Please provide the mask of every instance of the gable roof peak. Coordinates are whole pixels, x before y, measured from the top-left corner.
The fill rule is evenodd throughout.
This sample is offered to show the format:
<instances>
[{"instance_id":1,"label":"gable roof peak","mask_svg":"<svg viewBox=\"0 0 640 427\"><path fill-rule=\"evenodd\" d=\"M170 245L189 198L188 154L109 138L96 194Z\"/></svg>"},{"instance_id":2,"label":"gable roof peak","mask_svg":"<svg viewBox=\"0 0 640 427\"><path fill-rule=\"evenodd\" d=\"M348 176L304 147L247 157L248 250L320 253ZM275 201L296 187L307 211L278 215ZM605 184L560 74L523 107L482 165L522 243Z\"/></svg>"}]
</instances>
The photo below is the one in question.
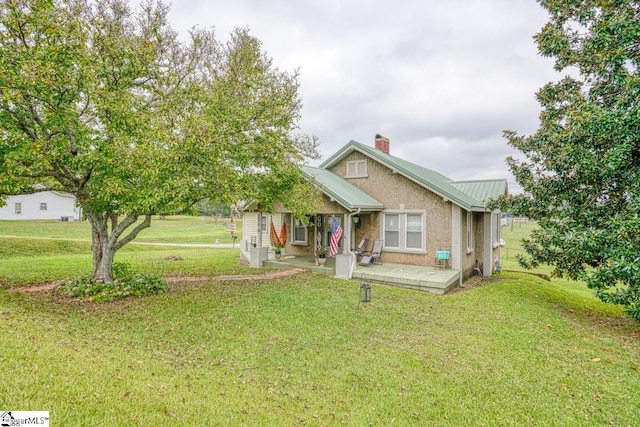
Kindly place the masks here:
<instances>
[{"instance_id":1,"label":"gable roof peak","mask_svg":"<svg viewBox=\"0 0 640 427\"><path fill-rule=\"evenodd\" d=\"M477 210L484 211L486 207L486 201L472 196L475 191L468 191L464 186L456 185L455 181L438 172L394 156L370 146L352 140L345 145L321 164L320 168L329 169L336 165L353 152L358 152L382 164L412 181L467 210ZM506 192L506 186L498 186L497 192L495 187L489 193L501 192L503 188ZM483 190L481 196L486 196L487 192ZM501 181L506 183L506 179Z\"/></svg>"}]
</instances>

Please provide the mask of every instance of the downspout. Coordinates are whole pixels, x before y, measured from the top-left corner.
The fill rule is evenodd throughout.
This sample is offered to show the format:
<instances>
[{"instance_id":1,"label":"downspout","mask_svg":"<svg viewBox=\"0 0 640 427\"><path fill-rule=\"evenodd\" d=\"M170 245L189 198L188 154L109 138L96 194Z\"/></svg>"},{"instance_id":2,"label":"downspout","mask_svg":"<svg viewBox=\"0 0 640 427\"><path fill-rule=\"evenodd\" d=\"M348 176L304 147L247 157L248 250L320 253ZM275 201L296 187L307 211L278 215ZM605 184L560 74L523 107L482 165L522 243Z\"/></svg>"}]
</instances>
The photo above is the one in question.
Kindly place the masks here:
<instances>
[{"instance_id":1,"label":"downspout","mask_svg":"<svg viewBox=\"0 0 640 427\"><path fill-rule=\"evenodd\" d=\"M353 223L352 218L357 215L361 212L361 208L358 208L356 212L351 212L353 213L348 214L348 239L349 245L346 251L349 256L351 261L350 264L348 279L351 279L354 271L355 271L355 267L356 263L355 264L356 257L354 253L350 249L351 244L351 240L352 224Z\"/></svg>"}]
</instances>

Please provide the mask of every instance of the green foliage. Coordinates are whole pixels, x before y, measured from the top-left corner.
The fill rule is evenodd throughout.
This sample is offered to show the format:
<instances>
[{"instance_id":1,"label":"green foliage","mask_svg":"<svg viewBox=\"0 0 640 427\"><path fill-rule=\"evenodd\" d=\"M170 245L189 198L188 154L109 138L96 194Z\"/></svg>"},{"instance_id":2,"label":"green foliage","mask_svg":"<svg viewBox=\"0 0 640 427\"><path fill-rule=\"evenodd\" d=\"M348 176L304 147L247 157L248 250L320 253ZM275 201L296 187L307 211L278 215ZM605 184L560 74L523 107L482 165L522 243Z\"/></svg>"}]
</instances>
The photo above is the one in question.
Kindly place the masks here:
<instances>
[{"instance_id":1,"label":"green foliage","mask_svg":"<svg viewBox=\"0 0 640 427\"><path fill-rule=\"evenodd\" d=\"M93 275L86 275L73 280L63 281L60 285L61 292L71 297L78 298L87 298L96 302L107 302L121 299L129 297L139 297L152 294L165 293L168 288L167 282L163 278L148 274L136 274L132 272L128 264L115 262L113 265L114 283L106 283L96 280Z\"/></svg>"},{"instance_id":2,"label":"green foliage","mask_svg":"<svg viewBox=\"0 0 640 427\"><path fill-rule=\"evenodd\" d=\"M200 215L219 216L224 216L228 217L231 211L229 204L218 203L207 198L202 200L197 203L197 208Z\"/></svg>"},{"instance_id":3,"label":"green foliage","mask_svg":"<svg viewBox=\"0 0 640 427\"><path fill-rule=\"evenodd\" d=\"M277 198L298 211L314 199L299 196L310 190L298 166L317 154L315 138L297 133L302 103L298 95L298 74L279 71L246 28L234 30L226 44L216 40L212 30L192 29L189 43L182 43L167 22L168 7L157 1L146 2L134 13L125 0L97 1L71 0L8 0L0 5L0 198L38 182L74 194L93 228L94 276L110 282L112 255L149 226L152 214L195 213L195 203L207 197L225 204L252 199L267 205Z\"/></svg>"},{"instance_id":4,"label":"green foliage","mask_svg":"<svg viewBox=\"0 0 640 427\"><path fill-rule=\"evenodd\" d=\"M556 70L570 69L572 75L542 88L536 96L542 107L539 129L532 136L521 136L512 131L504 132L510 144L524 154L524 159L508 158L508 164L525 193L502 201L502 209L537 220L539 227L525 245L528 256L521 262L530 268L545 262L553 266L555 275L585 281L603 301L624 305L632 317L640 320L640 147L640 6L637 1L625 0L610 2L540 0L540 4L550 12L550 20L535 38L542 55L555 58Z\"/></svg>"}]
</instances>

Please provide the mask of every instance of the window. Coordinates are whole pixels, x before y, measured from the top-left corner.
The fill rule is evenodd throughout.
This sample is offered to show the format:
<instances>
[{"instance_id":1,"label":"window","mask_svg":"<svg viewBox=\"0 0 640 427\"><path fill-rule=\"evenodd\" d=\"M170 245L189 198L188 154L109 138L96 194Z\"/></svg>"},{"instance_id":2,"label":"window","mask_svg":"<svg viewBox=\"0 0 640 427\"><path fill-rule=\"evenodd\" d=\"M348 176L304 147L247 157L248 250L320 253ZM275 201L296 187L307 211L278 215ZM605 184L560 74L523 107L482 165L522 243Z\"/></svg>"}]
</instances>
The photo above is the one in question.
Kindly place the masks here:
<instances>
[{"instance_id":1,"label":"window","mask_svg":"<svg viewBox=\"0 0 640 427\"><path fill-rule=\"evenodd\" d=\"M425 251L425 216L424 212L412 212L408 213L383 213L383 231L384 245L385 249L396 249L402 251Z\"/></svg>"},{"instance_id":2,"label":"window","mask_svg":"<svg viewBox=\"0 0 640 427\"><path fill-rule=\"evenodd\" d=\"M40 205L40 210L42 211L46 211L47 209L47 203L45 202L41 202Z\"/></svg>"},{"instance_id":3,"label":"window","mask_svg":"<svg viewBox=\"0 0 640 427\"><path fill-rule=\"evenodd\" d=\"M299 219L294 219L293 230L293 238L292 243L297 244L307 244L308 240L308 235L307 228Z\"/></svg>"},{"instance_id":4,"label":"window","mask_svg":"<svg viewBox=\"0 0 640 427\"><path fill-rule=\"evenodd\" d=\"M346 177L349 178L363 177L367 177L367 165L366 160L356 160L352 161L347 161L347 168Z\"/></svg>"},{"instance_id":5,"label":"window","mask_svg":"<svg viewBox=\"0 0 640 427\"><path fill-rule=\"evenodd\" d=\"M467 248L467 253L471 253L473 250L473 217L471 213L472 212L467 212L466 226L467 242L466 244Z\"/></svg>"},{"instance_id":6,"label":"window","mask_svg":"<svg viewBox=\"0 0 640 427\"><path fill-rule=\"evenodd\" d=\"M267 230L267 217L265 216L261 216L261 227L260 231L262 232L266 232Z\"/></svg>"},{"instance_id":7,"label":"window","mask_svg":"<svg viewBox=\"0 0 640 427\"><path fill-rule=\"evenodd\" d=\"M423 235L423 227L422 214L406 214L406 249L422 249Z\"/></svg>"},{"instance_id":8,"label":"window","mask_svg":"<svg viewBox=\"0 0 640 427\"><path fill-rule=\"evenodd\" d=\"M22 213L21 204L22 203L15 203L15 214L20 214Z\"/></svg>"},{"instance_id":9,"label":"window","mask_svg":"<svg viewBox=\"0 0 640 427\"><path fill-rule=\"evenodd\" d=\"M399 214L384 214L384 246L387 247L399 248Z\"/></svg>"}]
</instances>

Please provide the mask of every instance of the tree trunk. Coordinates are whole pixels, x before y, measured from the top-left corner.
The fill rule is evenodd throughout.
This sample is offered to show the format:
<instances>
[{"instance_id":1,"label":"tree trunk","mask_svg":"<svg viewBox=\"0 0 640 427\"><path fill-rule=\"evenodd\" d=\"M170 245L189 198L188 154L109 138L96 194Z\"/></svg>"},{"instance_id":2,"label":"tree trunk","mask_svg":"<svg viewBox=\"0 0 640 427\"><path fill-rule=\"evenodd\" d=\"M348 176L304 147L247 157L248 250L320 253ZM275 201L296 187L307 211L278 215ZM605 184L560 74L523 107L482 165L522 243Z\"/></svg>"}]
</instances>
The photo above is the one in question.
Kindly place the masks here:
<instances>
[{"instance_id":1,"label":"tree trunk","mask_svg":"<svg viewBox=\"0 0 640 427\"><path fill-rule=\"evenodd\" d=\"M99 251L93 252L93 273L95 278L104 282L105 283L113 283L113 262L115 251L108 245L102 245Z\"/></svg>"},{"instance_id":2,"label":"tree trunk","mask_svg":"<svg viewBox=\"0 0 640 427\"><path fill-rule=\"evenodd\" d=\"M122 247L134 239L141 230L150 226L151 214L145 215L145 220L133 228L129 234L121 238L124 231L135 223L139 215L135 214L130 214L125 217L119 223L117 214L113 213L100 213L98 214L85 210L88 219L92 227L93 274L95 279L108 283L113 283L113 264L115 253ZM111 229L109 233L109 222L111 225Z\"/></svg>"},{"instance_id":3,"label":"tree trunk","mask_svg":"<svg viewBox=\"0 0 640 427\"><path fill-rule=\"evenodd\" d=\"M109 242L108 236L95 229L95 226L92 231L92 242L93 264L93 274L95 279L102 281L105 283L113 283L112 265L115 252L108 242Z\"/></svg>"}]
</instances>

